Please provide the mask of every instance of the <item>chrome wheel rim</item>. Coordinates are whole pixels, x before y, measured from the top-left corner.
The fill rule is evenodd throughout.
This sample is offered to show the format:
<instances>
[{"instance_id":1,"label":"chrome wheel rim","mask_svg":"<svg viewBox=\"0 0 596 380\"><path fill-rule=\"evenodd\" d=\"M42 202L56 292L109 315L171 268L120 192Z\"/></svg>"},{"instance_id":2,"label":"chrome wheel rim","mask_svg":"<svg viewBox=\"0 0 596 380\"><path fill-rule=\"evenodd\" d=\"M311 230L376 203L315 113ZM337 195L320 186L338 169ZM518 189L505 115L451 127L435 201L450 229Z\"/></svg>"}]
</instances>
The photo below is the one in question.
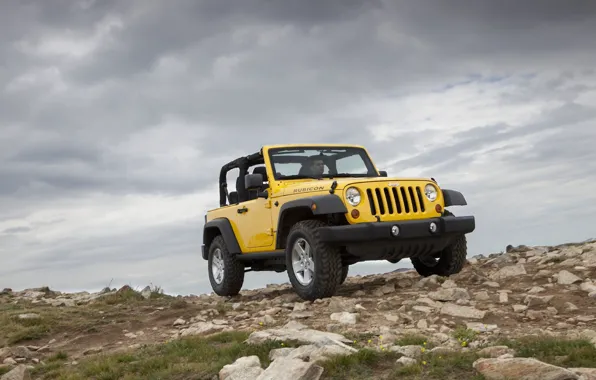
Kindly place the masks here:
<instances>
[{"instance_id":1,"label":"chrome wheel rim","mask_svg":"<svg viewBox=\"0 0 596 380\"><path fill-rule=\"evenodd\" d=\"M224 262L220 247L214 251L213 255L211 269L214 280L217 284L221 284L224 278Z\"/></svg>"},{"instance_id":2,"label":"chrome wheel rim","mask_svg":"<svg viewBox=\"0 0 596 380\"><path fill-rule=\"evenodd\" d=\"M314 262L312 257L311 248L308 242L303 238L298 238L294 244L292 250L292 262L293 272L297 280L300 284L305 286L309 284L313 281L315 268Z\"/></svg>"}]
</instances>

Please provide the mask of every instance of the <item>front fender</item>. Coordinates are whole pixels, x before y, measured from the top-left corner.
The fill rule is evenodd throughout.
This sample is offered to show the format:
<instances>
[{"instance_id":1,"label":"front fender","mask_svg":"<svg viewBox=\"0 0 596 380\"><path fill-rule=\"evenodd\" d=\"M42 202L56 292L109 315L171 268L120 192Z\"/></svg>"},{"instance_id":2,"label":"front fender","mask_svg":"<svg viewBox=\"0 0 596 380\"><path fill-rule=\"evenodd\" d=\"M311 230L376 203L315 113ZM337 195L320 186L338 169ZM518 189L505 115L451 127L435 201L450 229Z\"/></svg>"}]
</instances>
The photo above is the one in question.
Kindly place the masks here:
<instances>
[{"instance_id":1,"label":"front fender","mask_svg":"<svg viewBox=\"0 0 596 380\"><path fill-rule=\"evenodd\" d=\"M280 210L280 216L284 214L285 211L296 208L305 207L312 211L314 215L322 215L336 213L347 213L347 208L339 196L332 194L327 195L320 195L302 198L287 202L288 203L283 204ZM315 209L312 208L313 205L317 205Z\"/></svg>"},{"instance_id":2,"label":"front fender","mask_svg":"<svg viewBox=\"0 0 596 380\"><path fill-rule=\"evenodd\" d=\"M463 206L467 205L467 202L465 198L462 193L454 190L442 189L442 192L445 204L445 207L452 206Z\"/></svg>"},{"instance_id":3,"label":"front fender","mask_svg":"<svg viewBox=\"0 0 596 380\"><path fill-rule=\"evenodd\" d=\"M305 217L320 215L324 215L340 213L347 213L347 209L340 197L334 194L330 194L328 195L319 195L292 200L282 205L280 209L277 227L277 247L281 247L281 242L288 231L285 231L284 224L287 220L289 214L290 216L294 211L298 211ZM291 223L297 222L292 219Z\"/></svg>"}]
</instances>

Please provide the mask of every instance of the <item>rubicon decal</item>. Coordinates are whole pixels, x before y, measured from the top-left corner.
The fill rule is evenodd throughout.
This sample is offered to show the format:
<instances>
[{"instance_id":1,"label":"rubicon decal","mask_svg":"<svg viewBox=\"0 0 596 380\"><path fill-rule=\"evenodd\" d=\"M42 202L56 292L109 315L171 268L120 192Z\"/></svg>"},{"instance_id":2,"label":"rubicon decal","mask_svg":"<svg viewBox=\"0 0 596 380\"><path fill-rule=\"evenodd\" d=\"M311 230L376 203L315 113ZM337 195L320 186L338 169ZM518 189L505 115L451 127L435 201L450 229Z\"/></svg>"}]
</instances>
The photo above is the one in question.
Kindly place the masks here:
<instances>
[{"instance_id":1,"label":"rubicon decal","mask_svg":"<svg viewBox=\"0 0 596 380\"><path fill-rule=\"evenodd\" d=\"M314 191L320 191L324 190L324 187L322 186L313 186L315 187L310 187L294 189L293 192L294 193L298 193Z\"/></svg>"}]
</instances>

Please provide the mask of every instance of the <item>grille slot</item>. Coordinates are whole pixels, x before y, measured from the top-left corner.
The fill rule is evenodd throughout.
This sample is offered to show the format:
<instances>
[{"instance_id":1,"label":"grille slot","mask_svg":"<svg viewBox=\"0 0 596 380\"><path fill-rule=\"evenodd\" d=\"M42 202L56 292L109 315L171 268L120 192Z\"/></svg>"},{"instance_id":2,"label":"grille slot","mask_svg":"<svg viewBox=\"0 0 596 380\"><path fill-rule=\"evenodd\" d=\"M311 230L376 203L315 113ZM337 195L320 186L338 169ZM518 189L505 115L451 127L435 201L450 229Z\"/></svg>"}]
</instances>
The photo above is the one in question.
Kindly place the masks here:
<instances>
[{"instance_id":1,"label":"grille slot","mask_svg":"<svg viewBox=\"0 0 596 380\"><path fill-rule=\"evenodd\" d=\"M400 215L414 213L424 213L426 210L424 202L424 198L420 186L404 186L399 188L395 187L389 187L381 186L366 189L366 192L372 215Z\"/></svg>"}]
</instances>

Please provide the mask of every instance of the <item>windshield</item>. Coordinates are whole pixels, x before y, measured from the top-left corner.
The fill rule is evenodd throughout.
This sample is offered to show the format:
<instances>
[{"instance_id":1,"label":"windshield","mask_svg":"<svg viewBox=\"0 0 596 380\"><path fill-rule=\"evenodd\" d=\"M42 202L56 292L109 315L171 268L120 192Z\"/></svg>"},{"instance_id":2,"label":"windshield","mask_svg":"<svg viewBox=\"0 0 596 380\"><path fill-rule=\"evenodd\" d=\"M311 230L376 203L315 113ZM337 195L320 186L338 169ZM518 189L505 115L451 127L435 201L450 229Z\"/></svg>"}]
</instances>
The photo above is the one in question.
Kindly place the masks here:
<instances>
[{"instance_id":1,"label":"windshield","mask_svg":"<svg viewBox=\"0 0 596 380\"><path fill-rule=\"evenodd\" d=\"M288 148L277 148L269 150L269 155L276 180L290 179L315 178L360 177L376 177L379 175L376 171L372 163L365 150L361 148L349 147L322 147Z\"/></svg>"}]
</instances>

